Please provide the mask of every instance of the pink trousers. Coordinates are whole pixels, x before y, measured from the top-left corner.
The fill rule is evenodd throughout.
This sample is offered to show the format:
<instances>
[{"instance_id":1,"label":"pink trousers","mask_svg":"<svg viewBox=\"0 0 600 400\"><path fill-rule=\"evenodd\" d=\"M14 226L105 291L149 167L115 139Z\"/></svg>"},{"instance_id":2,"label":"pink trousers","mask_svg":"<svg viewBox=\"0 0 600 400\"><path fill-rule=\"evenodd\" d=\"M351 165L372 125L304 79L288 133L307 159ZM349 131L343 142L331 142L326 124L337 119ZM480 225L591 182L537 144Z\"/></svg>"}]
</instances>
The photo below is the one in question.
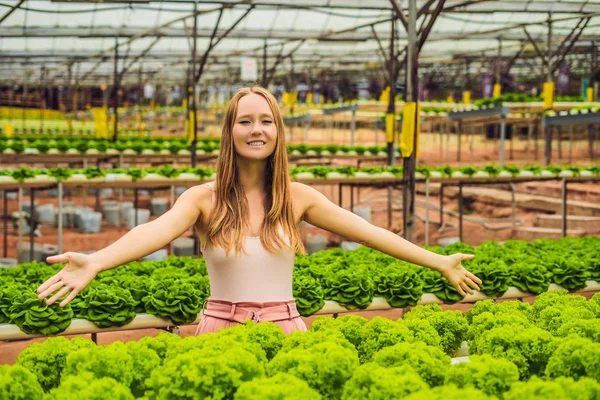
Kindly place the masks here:
<instances>
[{"instance_id":1,"label":"pink trousers","mask_svg":"<svg viewBox=\"0 0 600 400\"><path fill-rule=\"evenodd\" d=\"M294 331L306 331L307 329L305 324L297 310L296 305L294 300L278 302L233 302L225 300L208 299L203 306L203 315L197 328L195 334L195 336L206 333L217 332L221 329L230 327L240 324L244 324L247 319L257 322L273 322L282 328L283 332L287 335Z\"/></svg>"}]
</instances>

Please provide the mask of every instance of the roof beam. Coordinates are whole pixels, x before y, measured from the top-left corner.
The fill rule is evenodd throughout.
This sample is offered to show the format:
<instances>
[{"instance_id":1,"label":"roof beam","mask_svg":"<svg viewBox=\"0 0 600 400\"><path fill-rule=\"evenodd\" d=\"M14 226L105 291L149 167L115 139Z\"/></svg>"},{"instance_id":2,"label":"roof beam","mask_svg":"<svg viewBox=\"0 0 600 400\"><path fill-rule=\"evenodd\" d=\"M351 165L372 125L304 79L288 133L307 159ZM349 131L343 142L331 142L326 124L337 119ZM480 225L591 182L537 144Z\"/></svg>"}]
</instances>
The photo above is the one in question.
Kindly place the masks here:
<instances>
[{"instance_id":1,"label":"roof beam","mask_svg":"<svg viewBox=\"0 0 600 400\"><path fill-rule=\"evenodd\" d=\"M20 0L17 4L11 7L0 19L0 24L5 20L17 9L23 4L25 0Z\"/></svg>"}]
</instances>

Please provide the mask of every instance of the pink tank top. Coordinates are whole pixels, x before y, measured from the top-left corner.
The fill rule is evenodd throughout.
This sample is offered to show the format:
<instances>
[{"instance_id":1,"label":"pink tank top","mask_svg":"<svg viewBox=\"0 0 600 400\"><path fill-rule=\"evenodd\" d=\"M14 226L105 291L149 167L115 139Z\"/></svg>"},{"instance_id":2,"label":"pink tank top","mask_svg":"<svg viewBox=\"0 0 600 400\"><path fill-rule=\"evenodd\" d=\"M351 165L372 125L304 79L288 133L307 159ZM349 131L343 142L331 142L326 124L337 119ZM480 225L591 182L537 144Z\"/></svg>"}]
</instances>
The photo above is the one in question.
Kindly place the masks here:
<instances>
[{"instance_id":1,"label":"pink tank top","mask_svg":"<svg viewBox=\"0 0 600 400\"><path fill-rule=\"evenodd\" d=\"M282 249L275 253L271 253L263 247L259 237L245 237L245 250L247 254L241 253L237 255L233 249L227 255L223 248L201 244L201 248L205 258L210 284L210 298L214 299L234 301L253 301L258 302L285 301L293 299L292 286L292 279L295 255L295 251L288 249ZM214 190L214 181L205 185L212 190L212 204L214 205L216 194ZM289 243L289 237L285 242Z\"/></svg>"}]
</instances>

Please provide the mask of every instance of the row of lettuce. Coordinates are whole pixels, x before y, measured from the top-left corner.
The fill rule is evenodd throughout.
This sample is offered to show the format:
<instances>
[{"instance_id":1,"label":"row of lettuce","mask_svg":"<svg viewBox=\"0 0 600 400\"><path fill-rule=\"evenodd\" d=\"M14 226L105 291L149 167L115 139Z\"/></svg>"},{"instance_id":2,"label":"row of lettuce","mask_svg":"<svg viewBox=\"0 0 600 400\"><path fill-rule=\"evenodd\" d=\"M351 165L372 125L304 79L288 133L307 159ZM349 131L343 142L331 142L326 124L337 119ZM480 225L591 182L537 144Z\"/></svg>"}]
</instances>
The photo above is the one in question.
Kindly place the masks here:
<instances>
[{"instance_id":1,"label":"row of lettuce","mask_svg":"<svg viewBox=\"0 0 600 400\"><path fill-rule=\"evenodd\" d=\"M98 167L76 168L55 167L46 169L21 167L12 169L0 169L0 182L9 183L13 182L58 181L90 181L99 182L161 180L170 180L175 179L197 181L216 179L216 169L205 167L174 167L170 165L164 165L160 167L103 169ZM544 167L536 165L529 165L522 168L512 165L508 165L501 168L493 164L489 164L479 168L471 166L454 167L447 165L437 167L417 166L415 174L416 179L470 178L477 179L497 178L538 177L556 178L561 177L600 177L600 165L584 167L551 165ZM314 166L305 166L291 167L289 171L293 179L300 180L310 179L381 178L401 178L403 174L403 167L398 165L390 166L366 166L359 168L349 165L336 167Z\"/></svg>"},{"instance_id":2,"label":"row of lettuce","mask_svg":"<svg viewBox=\"0 0 600 400\"><path fill-rule=\"evenodd\" d=\"M57 334L70 326L73 318L89 320L100 328L126 325L142 312L171 320L175 324L191 323L196 320L204 302L210 296L210 285L204 260L171 256L167 260L157 261L133 262L101 273L70 304L63 308L56 302L50 306L37 299L36 288L59 271L62 266L31 262L12 268L0 269L0 323L15 324L26 334ZM326 301L333 301L349 310L365 309L378 297L385 299L392 307L401 308L415 305L427 294L432 294L448 305L458 302L463 298L440 272L410 264L365 247L352 251L334 249L296 257L293 281L293 293L300 315L309 316L324 308ZM600 282L600 237L586 237L582 238L565 238L560 240L508 241L502 246L491 240L475 248L462 243L453 244L445 248L429 247L440 254L475 253L475 260L465 262L467 268L482 280L481 291L491 298L502 297L511 286L533 295L548 291L551 283L573 292L584 289L590 281Z\"/></svg>"},{"instance_id":3,"label":"row of lettuce","mask_svg":"<svg viewBox=\"0 0 600 400\"><path fill-rule=\"evenodd\" d=\"M124 344L118 341L108 345L96 345L88 339L55 337L31 345L20 353L15 365L0 365L0 395L4 400L77 398L83 400L105 398L128 400L136 398L153 399L219 399L252 400L305 399L347 400L372 399L447 400L469 398L515 400L569 399L594 400L600 398L600 293L590 299L556 290L538 296L533 305L517 301L495 303L491 300L480 301L464 315L459 311L443 311L439 305L418 306L396 321L380 317L371 319L350 315L338 318L318 317L307 332L295 331L287 337L275 323L247 323L213 333L183 338L168 332ZM463 341L470 340L470 362L453 364L451 358Z\"/></svg>"},{"instance_id":4,"label":"row of lettuce","mask_svg":"<svg viewBox=\"0 0 600 400\"><path fill-rule=\"evenodd\" d=\"M0 152L6 154L111 154L174 155L190 155L191 145L186 139L149 138L139 139L123 138L115 143L106 139L82 138L73 138L68 136L61 138L39 138L21 139L17 138L7 139L0 139ZM317 145L299 144L287 144L288 154L294 155L323 156L382 156L387 154L385 146L340 145L336 144ZM220 141L212 138L206 138L197 143L197 154L217 154L220 146Z\"/></svg>"}]
</instances>

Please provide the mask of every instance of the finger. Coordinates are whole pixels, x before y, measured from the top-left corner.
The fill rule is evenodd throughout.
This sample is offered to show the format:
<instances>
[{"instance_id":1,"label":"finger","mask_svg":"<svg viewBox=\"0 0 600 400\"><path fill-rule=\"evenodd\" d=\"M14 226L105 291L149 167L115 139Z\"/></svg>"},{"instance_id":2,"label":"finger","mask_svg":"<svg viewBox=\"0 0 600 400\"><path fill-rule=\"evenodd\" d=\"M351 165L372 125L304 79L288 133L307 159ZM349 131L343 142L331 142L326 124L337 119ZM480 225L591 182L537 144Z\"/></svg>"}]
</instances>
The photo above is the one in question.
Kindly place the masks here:
<instances>
[{"instance_id":1,"label":"finger","mask_svg":"<svg viewBox=\"0 0 600 400\"><path fill-rule=\"evenodd\" d=\"M38 295L38 300L41 300L45 298L59 289L64 286L63 282L59 280L59 281L48 288Z\"/></svg>"},{"instance_id":2,"label":"finger","mask_svg":"<svg viewBox=\"0 0 600 400\"><path fill-rule=\"evenodd\" d=\"M472 254L461 254L461 261L470 260L474 258L474 255Z\"/></svg>"},{"instance_id":3,"label":"finger","mask_svg":"<svg viewBox=\"0 0 600 400\"><path fill-rule=\"evenodd\" d=\"M47 305L51 305L52 304L57 300L66 294L71 290L69 287L65 286L56 294L47 301Z\"/></svg>"},{"instance_id":4,"label":"finger","mask_svg":"<svg viewBox=\"0 0 600 400\"><path fill-rule=\"evenodd\" d=\"M464 281L462 282L460 282L461 287L467 292L472 295L474 294L473 288L472 290Z\"/></svg>"},{"instance_id":5,"label":"finger","mask_svg":"<svg viewBox=\"0 0 600 400\"><path fill-rule=\"evenodd\" d=\"M459 294L463 297L467 296L466 295L459 282L459 284L455 286L455 288Z\"/></svg>"},{"instance_id":6,"label":"finger","mask_svg":"<svg viewBox=\"0 0 600 400\"><path fill-rule=\"evenodd\" d=\"M470 272L468 270L466 276L472 280L474 282L479 283L477 284L482 284L482 280Z\"/></svg>"},{"instance_id":7,"label":"finger","mask_svg":"<svg viewBox=\"0 0 600 400\"><path fill-rule=\"evenodd\" d=\"M47 257L46 261L52 264L53 263L67 263L69 260L69 258L66 253L63 254Z\"/></svg>"},{"instance_id":8,"label":"finger","mask_svg":"<svg viewBox=\"0 0 600 400\"><path fill-rule=\"evenodd\" d=\"M79 292L77 289L73 289L73 291L68 295L66 299L61 302L60 305L61 307L65 307L68 303L72 301L73 299Z\"/></svg>"},{"instance_id":9,"label":"finger","mask_svg":"<svg viewBox=\"0 0 600 400\"><path fill-rule=\"evenodd\" d=\"M58 275L55 275L47 280L41 285L37 288L37 292L40 293L46 289L60 280L60 276L59 278Z\"/></svg>"},{"instance_id":10,"label":"finger","mask_svg":"<svg viewBox=\"0 0 600 400\"><path fill-rule=\"evenodd\" d=\"M467 284L469 286L477 290L478 291L480 291L480 287L468 277L467 278L466 276L465 281Z\"/></svg>"}]
</instances>

